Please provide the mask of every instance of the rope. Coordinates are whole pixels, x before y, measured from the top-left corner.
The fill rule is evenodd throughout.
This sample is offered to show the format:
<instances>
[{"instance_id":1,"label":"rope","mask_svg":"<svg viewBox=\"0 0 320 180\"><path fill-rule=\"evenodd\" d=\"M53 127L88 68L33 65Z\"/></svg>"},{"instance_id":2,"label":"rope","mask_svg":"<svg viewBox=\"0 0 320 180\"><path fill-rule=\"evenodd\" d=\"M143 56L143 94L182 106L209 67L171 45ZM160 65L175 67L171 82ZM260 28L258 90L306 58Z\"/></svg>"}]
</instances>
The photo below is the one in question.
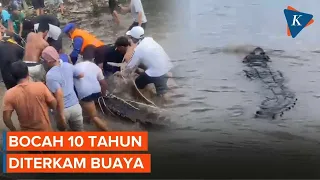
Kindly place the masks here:
<instances>
[{"instance_id":1,"label":"rope","mask_svg":"<svg viewBox=\"0 0 320 180\"><path fill-rule=\"evenodd\" d=\"M134 87L138 93L144 100L145 101L154 106L155 107L157 107L156 104L143 95L143 94L139 89L139 87L138 89L134 80L131 80L132 84L133 82ZM125 82L127 85L127 79L123 76L123 72L126 70L123 68L123 64L125 60L125 58L123 58L122 63L119 64L121 65L113 63L108 63L109 65L116 66L120 67L120 74L122 78Z\"/></svg>"}]
</instances>

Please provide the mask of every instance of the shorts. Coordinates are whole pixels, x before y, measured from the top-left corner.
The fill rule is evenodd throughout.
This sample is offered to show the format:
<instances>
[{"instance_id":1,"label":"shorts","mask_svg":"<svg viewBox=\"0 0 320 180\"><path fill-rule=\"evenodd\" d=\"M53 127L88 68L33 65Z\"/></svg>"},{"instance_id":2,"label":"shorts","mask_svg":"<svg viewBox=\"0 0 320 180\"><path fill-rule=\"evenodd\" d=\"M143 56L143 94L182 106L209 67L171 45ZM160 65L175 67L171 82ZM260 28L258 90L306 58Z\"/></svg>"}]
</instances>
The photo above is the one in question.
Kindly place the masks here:
<instances>
[{"instance_id":1,"label":"shorts","mask_svg":"<svg viewBox=\"0 0 320 180\"><path fill-rule=\"evenodd\" d=\"M29 75L32 81L35 82L45 82L46 72L42 64L40 63L27 61L23 61L27 64L28 67Z\"/></svg>"},{"instance_id":2,"label":"shorts","mask_svg":"<svg viewBox=\"0 0 320 180\"><path fill-rule=\"evenodd\" d=\"M34 9L38 9L43 8L45 7L44 2L44 0L32 0L32 7L33 5Z\"/></svg>"},{"instance_id":3,"label":"shorts","mask_svg":"<svg viewBox=\"0 0 320 180\"><path fill-rule=\"evenodd\" d=\"M153 83L155 85L156 91L158 95L162 95L166 93L168 89L167 84L168 78L166 74L162 76L158 77L152 77L148 76L145 72L140 75L139 75L135 81L136 84L139 89L141 89L145 88L146 85Z\"/></svg>"},{"instance_id":4,"label":"shorts","mask_svg":"<svg viewBox=\"0 0 320 180\"><path fill-rule=\"evenodd\" d=\"M117 3L116 0L109 0L109 7L111 15L114 11L115 11L117 7Z\"/></svg>"},{"instance_id":5,"label":"shorts","mask_svg":"<svg viewBox=\"0 0 320 180\"><path fill-rule=\"evenodd\" d=\"M97 93L94 93L80 100L84 102L90 102L99 100L97 99L102 96L101 92Z\"/></svg>"},{"instance_id":6,"label":"shorts","mask_svg":"<svg viewBox=\"0 0 320 180\"><path fill-rule=\"evenodd\" d=\"M84 131L83 118L82 112L82 108L81 108L80 104L78 104L64 109L64 115L67 122L69 126L72 131Z\"/></svg>"},{"instance_id":7,"label":"shorts","mask_svg":"<svg viewBox=\"0 0 320 180\"><path fill-rule=\"evenodd\" d=\"M95 53L96 47L92 45L89 45L85 47L82 53L83 59L84 60L93 60L95 57Z\"/></svg>"},{"instance_id":8,"label":"shorts","mask_svg":"<svg viewBox=\"0 0 320 180\"><path fill-rule=\"evenodd\" d=\"M133 22L131 26L129 27L128 31L129 31L134 27L138 26L140 24L137 22ZM146 24L148 23L142 23L141 26L145 31L146 28Z\"/></svg>"},{"instance_id":9,"label":"shorts","mask_svg":"<svg viewBox=\"0 0 320 180\"><path fill-rule=\"evenodd\" d=\"M49 45L55 48L58 53L62 48L62 36L63 36L62 32L57 40L51 39L53 38L48 38L47 41Z\"/></svg>"}]
</instances>

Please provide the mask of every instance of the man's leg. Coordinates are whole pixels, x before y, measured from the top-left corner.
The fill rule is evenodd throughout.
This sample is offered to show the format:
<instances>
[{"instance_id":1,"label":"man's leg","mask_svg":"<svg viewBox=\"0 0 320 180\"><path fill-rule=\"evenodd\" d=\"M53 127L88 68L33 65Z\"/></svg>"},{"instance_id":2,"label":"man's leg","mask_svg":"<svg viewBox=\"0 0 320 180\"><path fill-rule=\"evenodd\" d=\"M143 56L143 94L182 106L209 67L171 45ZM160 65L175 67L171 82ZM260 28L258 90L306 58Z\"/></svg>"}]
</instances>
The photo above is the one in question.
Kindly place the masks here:
<instances>
[{"instance_id":1,"label":"man's leg","mask_svg":"<svg viewBox=\"0 0 320 180\"><path fill-rule=\"evenodd\" d=\"M103 131L108 131L107 125L103 120L99 118L97 110L93 99L96 99L95 94L92 94L90 98L90 96L85 98L81 100L81 104L84 111L89 117L92 122L96 125L96 127ZM99 92L98 94L100 94Z\"/></svg>"},{"instance_id":2,"label":"man's leg","mask_svg":"<svg viewBox=\"0 0 320 180\"><path fill-rule=\"evenodd\" d=\"M64 4L63 0L58 0L59 5L61 14L63 15L64 13Z\"/></svg>"},{"instance_id":3,"label":"man's leg","mask_svg":"<svg viewBox=\"0 0 320 180\"><path fill-rule=\"evenodd\" d=\"M73 131L84 131L83 117L82 113L82 109L80 105L81 104L78 104L73 106L69 108L68 108L70 112L71 115L68 122L69 124L70 129Z\"/></svg>"},{"instance_id":4,"label":"man's leg","mask_svg":"<svg viewBox=\"0 0 320 180\"><path fill-rule=\"evenodd\" d=\"M135 82L138 89L144 89L148 84L153 83L151 76L150 78L145 72L141 74L136 78Z\"/></svg>"},{"instance_id":5,"label":"man's leg","mask_svg":"<svg viewBox=\"0 0 320 180\"><path fill-rule=\"evenodd\" d=\"M112 13L113 18L117 25L121 24L120 23L119 15L118 14L116 10L115 9Z\"/></svg>"},{"instance_id":6,"label":"man's leg","mask_svg":"<svg viewBox=\"0 0 320 180\"><path fill-rule=\"evenodd\" d=\"M162 96L165 94L166 94L166 93L168 89L167 83L168 79L168 76L166 75L164 75L160 77L154 77L152 78L156 89L157 95Z\"/></svg>"},{"instance_id":7,"label":"man's leg","mask_svg":"<svg viewBox=\"0 0 320 180\"><path fill-rule=\"evenodd\" d=\"M40 6L38 2L38 0L32 0L32 5L35 11L36 11L36 15L39 16L40 14Z\"/></svg>"},{"instance_id":8,"label":"man's leg","mask_svg":"<svg viewBox=\"0 0 320 180\"><path fill-rule=\"evenodd\" d=\"M142 23L141 26L145 31L146 29L146 24L148 23Z\"/></svg>"},{"instance_id":9,"label":"man's leg","mask_svg":"<svg viewBox=\"0 0 320 180\"><path fill-rule=\"evenodd\" d=\"M128 31L130 31L133 27L138 26L138 22L133 22L131 26L129 27Z\"/></svg>"},{"instance_id":10,"label":"man's leg","mask_svg":"<svg viewBox=\"0 0 320 180\"><path fill-rule=\"evenodd\" d=\"M40 10L40 15L44 14L44 9L45 7L44 0L39 0Z\"/></svg>"}]
</instances>

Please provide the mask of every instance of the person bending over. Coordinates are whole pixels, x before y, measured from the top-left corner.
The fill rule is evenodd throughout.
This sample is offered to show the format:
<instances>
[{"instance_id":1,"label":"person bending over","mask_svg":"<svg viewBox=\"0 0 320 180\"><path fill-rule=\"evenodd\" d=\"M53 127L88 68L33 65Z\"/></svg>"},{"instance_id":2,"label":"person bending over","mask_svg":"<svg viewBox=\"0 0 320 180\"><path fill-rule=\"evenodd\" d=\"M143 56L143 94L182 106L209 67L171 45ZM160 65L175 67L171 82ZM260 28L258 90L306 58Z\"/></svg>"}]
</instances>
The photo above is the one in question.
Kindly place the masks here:
<instances>
[{"instance_id":1,"label":"person bending over","mask_svg":"<svg viewBox=\"0 0 320 180\"><path fill-rule=\"evenodd\" d=\"M150 37L144 37L144 30L141 26L136 26L125 34L132 40L132 47L128 50L126 56L125 54L125 59L128 63L127 68L131 69L137 67L142 63L146 68L145 72L139 75L135 81L136 84L139 89L144 89L147 84L154 83L158 95L162 96L166 94L168 88L167 83L168 78L167 75L173 66L168 55L160 45Z\"/></svg>"},{"instance_id":2,"label":"person bending over","mask_svg":"<svg viewBox=\"0 0 320 180\"><path fill-rule=\"evenodd\" d=\"M13 111L16 111L21 131L53 131L49 117L49 109L56 110L57 102L46 86L42 83L38 82L30 82L29 80L28 69L27 64L21 61L16 61L11 66L11 71L12 75L18 83L18 85L6 91L3 100L3 120L6 126L12 131L17 131L17 128L13 124L12 119L11 119Z\"/></svg>"},{"instance_id":3,"label":"person bending over","mask_svg":"<svg viewBox=\"0 0 320 180\"><path fill-rule=\"evenodd\" d=\"M88 54L92 54L91 50L92 52L93 50L93 54L96 48L104 45L105 44L93 35L87 31L76 28L75 24L73 23L69 23L64 27L63 32L67 34L72 40L73 42L73 50L70 56L73 64L76 64L78 57L79 53L81 55Z\"/></svg>"},{"instance_id":4,"label":"person bending over","mask_svg":"<svg viewBox=\"0 0 320 180\"><path fill-rule=\"evenodd\" d=\"M121 37L120 37L116 40L114 45L105 45L100 47L96 49L95 56L95 63L102 67L105 76L108 77L108 76L113 74L118 71L120 71L119 67L112 66L107 63L109 62L118 63L122 63L123 59L124 61L124 56L130 44L127 37L123 36Z\"/></svg>"},{"instance_id":5,"label":"person bending over","mask_svg":"<svg viewBox=\"0 0 320 180\"><path fill-rule=\"evenodd\" d=\"M44 64L49 70L46 75L46 84L49 89L54 95L57 100L57 106L56 117L58 121L58 129L62 131L67 130L67 122L72 131L84 131L82 109L80 105L76 94L74 90L74 78L83 78L83 73L78 71L72 64L66 63L60 61L58 52L51 46L46 47L42 53L42 57L44 60Z\"/></svg>"}]
</instances>

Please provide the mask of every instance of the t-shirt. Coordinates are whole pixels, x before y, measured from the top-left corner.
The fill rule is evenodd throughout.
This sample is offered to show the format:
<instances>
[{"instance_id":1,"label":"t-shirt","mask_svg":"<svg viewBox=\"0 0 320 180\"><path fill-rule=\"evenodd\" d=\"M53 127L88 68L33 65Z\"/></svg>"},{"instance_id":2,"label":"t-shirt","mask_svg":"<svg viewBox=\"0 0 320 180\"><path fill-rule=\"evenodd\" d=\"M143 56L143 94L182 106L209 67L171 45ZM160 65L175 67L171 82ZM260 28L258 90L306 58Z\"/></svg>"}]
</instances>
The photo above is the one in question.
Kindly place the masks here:
<instances>
[{"instance_id":1,"label":"t-shirt","mask_svg":"<svg viewBox=\"0 0 320 180\"><path fill-rule=\"evenodd\" d=\"M147 21L147 19L144 12L143 6L141 0L131 0L131 5L130 3L132 17L133 17L134 22L138 22L138 16L139 12L142 12L142 23L146 23Z\"/></svg>"},{"instance_id":2,"label":"t-shirt","mask_svg":"<svg viewBox=\"0 0 320 180\"><path fill-rule=\"evenodd\" d=\"M64 62L69 63L69 56L67 54L61 53L63 54L59 54L60 60L62 60Z\"/></svg>"},{"instance_id":3,"label":"t-shirt","mask_svg":"<svg viewBox=\"0 0 320 180\"><path fill-rule=\"evenodd\" d=\"M32 22L34 22L34 24L43 22L46 23L51 24L55 26L60 27L60 22L58 18L53 15L45 14L37 16L32 19Z\"/></svg>"},{"instance_id":4,"label":"t-shirt","mask_svg":"<svg viewBox=\"0 0 320 180\"><path fill-rule=\"evenodd\" d=\"M22 60L24 54L24 50L16 44L9 42L0 42L0 68L3 80L7 88L11 88L16 85L16 81L12 76L9 68L12 63L17 61Z\"/></svg>"},{"instance_id":5,"label":"t-shirt","mask_svg":"<svg viewBox=\"0 0 320 180\"><path fill-rule=\"evenodd\" d=\"M117 51L115 46L105 45L104 46L98 47L96 50L95 59L95 63L98 64L103 63L103 69L105 72L109 72L114 73L117 71L121 71L119 67L110 66L109 64L106 64L109 62L120 63L123 61L124 55Z\"/></svg>"},{"instance_id":6,"label":"t-shirt","mask_svg":"<svg viewBox=\"0 0 320 180\"><path fill-rule=\"evenodd\" d=\"M22 24L24 20L25 16L24 13L20 12L19 14L11 14L10 19L13 23L14 29L16 33L19 33L20 28L20 24Z\"/></svg>"},{"instance_id":7,"label":"t-shirt","mask_svg":"<svg viewBox=\"0 0 320 180\"><path fill-rule=\"evenodd\" d=\"M168 73L173 66L171 62L169 57L162 47L150 37L145 37L135 49L134 53L128 65L126 65L130 68L137 66L142 63L147 68L145 72L148 76L153 77L159 77Z\"/></svg>"},{"instance_id":8,"label":"t-shirt","mask_svg":"<svg viewBox=\"0 0 320 180\"><path fill-rule=\"evenodd\" d=\"M10 18L10 14L7 12L9 11L3 10L2 9L1 14L2 23L7 29L8 27L8 21Z\"/></svg>"},{"instance_id":9,"label":"t-shirt","mask_svg":"<svg viewBox=\"0 0 320 180\"><path fill-rule=\"evenodd\" d=\"M61 33L62 32L60 28L54 25L50 24L49 25L49 30L47 36L48 37L53 39L54 40L58 40ZM39 23L35 24L34 25L34 31L36 32L38 31Z\"/></svg>"},{"instance_id":10,"label":"t-shirt","mask_svg":"<svg viewBox=\"0 0 320 180\"><path fill-rule=\"evenodd\" d=\"M92 94L101 92L101 87L99 81L104 79L104 75L103 75L102 71L95 63L87 61L85 61L79 63L75 65L76 70L80 72L84 72L84 77L80 79L78 79L74 78L74 82L77 93L80 100Z\"/></svg>"},{"instance_id":11,"label":"t-shirt","mask_svg":"<svg viewBox=\"0 0 320 180\"><path fill-rule=\"evenodd\" d=\"M10 111L15 110L18 116L19 124L20 122L20 127L22 131L52 131L52 129L49 117L49 108L47 104L53 101L54 97L43 83L37 82L26 82L28 83L19 84L5 92L3 103L3 111Z\"/></svg>"},{"instance_id":12,"label":"t-shirt","mask_svg":"<svg viewBox=\"0 0 320 180\"><path fill-rule=\"evenodd\" d=\"M62 88L64 95L64 104L65 108L67 108L78 104L79 102L76 94L74 90L74 85L73 78L79 76L81 73L72 65L68 63L61 62L59 66L55 66L50 69L47 73L46 78L46 84L49 89L52 93L56 93L59 88Z\"/></svg>"}]
</instances>

